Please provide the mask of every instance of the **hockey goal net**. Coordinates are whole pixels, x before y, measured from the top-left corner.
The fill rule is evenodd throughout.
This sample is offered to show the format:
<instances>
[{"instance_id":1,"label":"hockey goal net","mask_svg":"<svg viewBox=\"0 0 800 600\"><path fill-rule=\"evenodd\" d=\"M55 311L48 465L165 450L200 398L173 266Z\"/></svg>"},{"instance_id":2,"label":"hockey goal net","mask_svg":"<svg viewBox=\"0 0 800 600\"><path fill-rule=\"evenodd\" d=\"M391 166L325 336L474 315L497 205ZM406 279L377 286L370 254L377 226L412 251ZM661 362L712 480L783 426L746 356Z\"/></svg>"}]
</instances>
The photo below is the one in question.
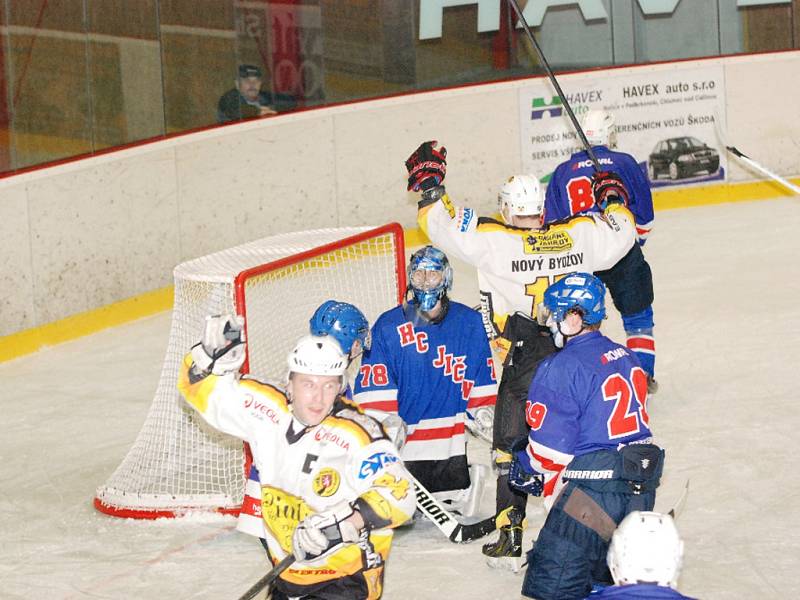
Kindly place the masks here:
<instances>
[{"instance_id":1,"label":"hockey goal net","mask_svg":"<svg viewBox=\"0 0 800 600\"><path fill-rule=\"evenodd\" d=\"M398 304L405 290L405 262L402 227L394 223L376 228L348 228L313 230L274 236L182 263L174 269L174 305L168 346L155 396L145 423L126 457L104 485L97 489L94 504L97 509L113 516L149 519L178 516L197 509L237 514L243 499L245 479L245 449L241 441L213 430L182 401L176 387L180 363L186 352L201 338L205 315L235 313L246 316L247 360L242 370L264 379L281 382L285 378L286 357L297 339L308 332L309 319L315 309L328 298L349 302L359 307L371 323L384 311Z\"/></svg>"}]
</instances>

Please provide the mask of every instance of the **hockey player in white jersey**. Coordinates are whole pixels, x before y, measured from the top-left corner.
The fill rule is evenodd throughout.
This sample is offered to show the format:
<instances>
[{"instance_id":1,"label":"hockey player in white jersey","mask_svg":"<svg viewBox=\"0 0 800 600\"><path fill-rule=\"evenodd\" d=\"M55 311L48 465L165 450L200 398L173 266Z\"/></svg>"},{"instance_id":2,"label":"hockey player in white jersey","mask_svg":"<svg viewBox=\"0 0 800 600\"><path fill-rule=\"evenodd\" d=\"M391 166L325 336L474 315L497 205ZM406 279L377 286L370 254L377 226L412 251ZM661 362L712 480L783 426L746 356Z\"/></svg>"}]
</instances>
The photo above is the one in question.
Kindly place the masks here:
<instances>
[{"instance_id":1,"label":"hockey player in white jersey","mask_svg":"<svg viewBox=\"0 0 800 600\"><path fill-rule=\"evenodd\" d=\"M354 400L369 414L376 409L400 416L408 426L408 437L400 454L409 472L430 492L465 516L473 516L478 506L488 468L478 463L468 466L466 447L466 426L490 441L496 393L496 381L490 349L481 324L481 317L474 309L449 299L448 294L452 284L452 269L445 254L433 246L425 246L413 254L407 267L408 287L404 303L383 313L377 320L372 331L372 346L363 356L359 376L356 380Z\"/></svg>"},{"instance_id":2,"label":"hockey player in white jersey","mask_svg":"<svg viewBox=\"0 0 800 600\"><path fill-rule=\"evenodd\" d=\"M382 595L384 565L390 550L393 528L409 519L415 508L414 488L393 444L376 421L361 412L345 398L347 358L331 337L305 336L288 356L289 373L285 391L248 377L236 378L245 356L241 318L229 316L208 317L202 341L192 348L183 363L177 386L185 399L211 426L248 442L261 477L261 503L270 560L275 564L292 553L298 561L284 571L276 581L272 597L277 600L311 597L330 600L344 598L378 598Z\"/></svg>"},{"instance_id":3,"label":"hockey player in white jersey","mask_svg":"<svg viewBox=\"0 0 800 600\"><path fill-rule=\"evenodd\" d=\"M309 321L309 333L318 336L329 336L337 341L342 351L348 358L348 363L352 363L370 343L369 323L365 316L355 305L331 299L324 302L316 309ZM250 457L250 465L242 505L237 524L237 530L259 538L266 549L265 526L261 511L261 487L258 470ZM346 391L346 396L351 397L349 386Z\"/></svg>"},{"instance_id":4,"label":"hockey player in white jersey","mask_svg":"<svg viewBox=\"0 0 800 600\"><path fill-rule=\"evenodd\" d=\"M694 600L677 590L683 555L683 543L671 516L654 512L634 511L625 517L613 534L607 555L607 563L616 584L589 595L588 599L640 600Z\"/></svg>"},{"instance_id":5,"label":"hockey player in white jersey","mask_svg":"<svg viewBox=\"0 0 800 600\"><path fill-rule=\"evenodd\" d=\"M501 527L498 541L483 547L489 564L518 570L522 562L522 532L527 496L508 486L508 474L512 456L510 450L515 439L526 434L525 406L529 385L540 361L555 350L549 330L535 323L536 308L549 284L572 272L608 269L628 253L635 242L636 233L633 216L618 200L627 194L621 181L612 173L598 173L593 181L593 193L602 212L578 217L547 227L542 226L544 195L538 179L531 175L513 176L503 186L498 197L503 221L477 216L472 209L453 205L443 185L446 169L446 149L436 147L436 142L424 142L405 162L409 173L408 190L422 192L418 207L418 224L432 241L449 254L477 267L483 325L503 365L494 420L493 454L498 473L496 505L497 514L510 507L509 524Z\"/></svg>"}]
</instances>

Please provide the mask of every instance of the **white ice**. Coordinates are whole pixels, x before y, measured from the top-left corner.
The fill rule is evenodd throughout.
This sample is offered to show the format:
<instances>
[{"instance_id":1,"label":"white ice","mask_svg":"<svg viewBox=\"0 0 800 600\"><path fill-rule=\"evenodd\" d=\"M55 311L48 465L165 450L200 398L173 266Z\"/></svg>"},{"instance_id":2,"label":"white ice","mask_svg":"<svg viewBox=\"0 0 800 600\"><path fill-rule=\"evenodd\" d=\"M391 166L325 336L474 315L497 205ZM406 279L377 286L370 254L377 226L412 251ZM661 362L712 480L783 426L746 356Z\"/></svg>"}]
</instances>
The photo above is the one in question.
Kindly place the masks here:
<instances>
[{"instance_id":1,"label":"white ice","mask_svg":"<svg viewBox=\"0 0 800 600\"><path fill-rule=\"evenodd\" d=\"M667 452L666 471L655 508L666 512L678 498L687 479L691 480L690 496L677 524L687 545L681 591L700 598L795 598L800 550L800 489L796 441L800 418L800 268L800 199L779 199L658 212L655 231L645 250L655 274L658 394L650 400L653 429ZM86 598L236 598L265 572L266 558L256 539L234 532L234 518L204 515L153 522L124 521L97 513L91 505L94 491L120 463L142 425L157 383L167 341L170 315L165 313L0 364L3 433L0 442L0 523L3 539L0 554L0 597L9 598L81 599ZM426 521L398 535L387 569L385 599L518 598L522 577L490 570L483 562L479 542L454 546ZM471 305L476 300L474 272L458 265L455 296ZM534 539L544 517L538 500L530 499L526 546ZM486 444L470 441L472 460L489 462ZM494 487L485 490L483 513L493 512ZM611 317L606 331L621 341L619 319Z\"/></svg>"}]
</instances>

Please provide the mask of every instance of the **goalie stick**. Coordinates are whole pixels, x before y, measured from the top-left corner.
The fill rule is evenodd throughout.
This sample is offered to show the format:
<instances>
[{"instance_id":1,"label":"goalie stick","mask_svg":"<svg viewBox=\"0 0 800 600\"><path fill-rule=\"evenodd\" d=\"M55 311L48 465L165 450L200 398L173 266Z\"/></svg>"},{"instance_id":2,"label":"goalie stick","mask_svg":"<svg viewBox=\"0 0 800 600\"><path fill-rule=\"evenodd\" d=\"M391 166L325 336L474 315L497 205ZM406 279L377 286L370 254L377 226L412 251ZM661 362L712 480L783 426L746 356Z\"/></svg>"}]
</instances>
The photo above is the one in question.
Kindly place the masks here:
<instances>
[{"instance_id":1,"label":"goalie stick","mask_svg":"<svg viewBox=\"0 0 800 600\"><path fill-rule=\"evenodd\" d=\"M256 596L264 589L268 587L279 577L281 573L294 563L296 559L294 554L290 554L279 562L266 574L248 589L238 600L252 600Z\"/></svg>"},{"instance_id":2,"label":"goalie stick","mask_svg":"<svg viewBox=\"0 0 800 600\"><path fill-rule=\"evenodd\" d=\"M466 543L483 537L494 531L497 527L498 514L472 524L463 524L458 521L453 514L446 510L439 501L412 476L409 477L415 487L416 499L416 506L422 513L454 543Z\"/></svg>"}]
</instances>

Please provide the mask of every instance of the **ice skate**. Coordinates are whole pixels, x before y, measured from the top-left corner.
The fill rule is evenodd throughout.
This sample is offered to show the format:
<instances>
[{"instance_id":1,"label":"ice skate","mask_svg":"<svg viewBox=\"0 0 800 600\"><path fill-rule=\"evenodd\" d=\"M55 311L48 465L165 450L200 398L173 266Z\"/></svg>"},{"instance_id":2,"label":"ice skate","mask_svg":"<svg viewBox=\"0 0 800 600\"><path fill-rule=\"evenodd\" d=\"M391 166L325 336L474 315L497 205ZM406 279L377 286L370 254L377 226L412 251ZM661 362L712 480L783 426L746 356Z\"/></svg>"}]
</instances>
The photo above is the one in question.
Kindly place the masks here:
<instances>
[{"instance_id":1,"label":"ice skate","mask_svg":"<svg viewBox=\"0 0 800 600\"><path fill-rule=\"evenodd\" d=\"M483 554L487 556L487 563L491 568L508 569L515 573L519 572L523 564L522 551L522 535L525 525L524 516L516 509L512 507L503 511L508 521L499 528L499 538L494 542L486 544L482 547ZM502 518L498 518L498 522L502 522Z\"/></svg>"}]
</instances>

